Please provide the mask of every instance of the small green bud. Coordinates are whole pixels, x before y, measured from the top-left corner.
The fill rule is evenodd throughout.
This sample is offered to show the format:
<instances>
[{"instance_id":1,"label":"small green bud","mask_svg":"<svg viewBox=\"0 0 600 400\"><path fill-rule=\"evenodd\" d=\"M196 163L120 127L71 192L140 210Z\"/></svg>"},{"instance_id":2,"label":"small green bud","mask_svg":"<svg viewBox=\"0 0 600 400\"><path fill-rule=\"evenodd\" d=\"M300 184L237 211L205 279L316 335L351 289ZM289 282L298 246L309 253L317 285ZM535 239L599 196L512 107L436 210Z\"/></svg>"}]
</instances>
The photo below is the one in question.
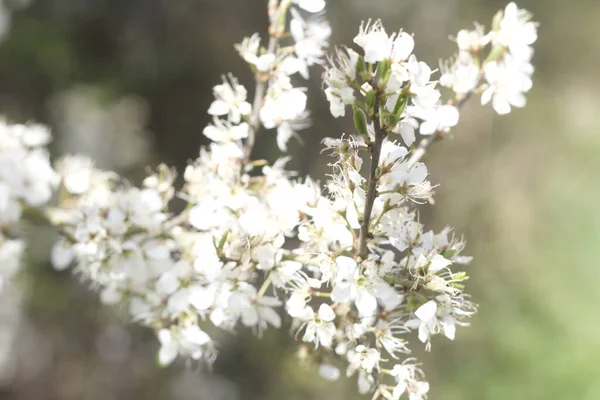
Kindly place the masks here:
<instances>
[{"instance_id":1,"label":"small green bud","mask_svg":"<svg viewBox=\"0 0 600 400\"><path fill-rule=\"evenodd\" d=\"M356 70L358 75L359 76L366 81L370 79L369 75L365 61L363 56L359 56L356 66Z\"/></svg>"},{"instance_id":2,"label":"small green bud","mask_svg":"<svg viewBox=\"0 0 600 400\"><path fill-rule=\"evenodd\" d=\"M499 46L497 47L493 47L488 56L485 60L484 63L493 62L491 61L496 61L502 57L505 54L507 49L504 47Z\"/></svg>"},{"instance_id":3,"label":"small green bud","mask_svg":"<svg viewBox=\"0 0 600 400\"><path fill-rule=\"evenodd\" d=\"M355 127L360 135L365 137L368 136L366 116L363 110L355 105L353 105L353 119Z\"/></svg>"},{"instance_id":4,"label":"small green bud","mask_svg":"<svg viewBox=\"0 0 600 400\"><path fill-rule=\"evenodd\" d=\"M376 95L374 91L370 90L365 96L365 102L366 106L369 116L373 116L375 112Z\"/></svg>"},{"instance_id":5,"label":"small green bud","mask_svg":"<svg viewBox=\"0 0 600 400\"><path fill-rule=\"evenodd\" d=\"M385 59L379 63L377 69L376 73L377 83L378 87L384 87L387 83L390 77L392 72L390 64L388 60L386 59Z\"/></svg>"},{"instance_id":6,"label":"small green bud","mask_svg":"<svg viewBox=\"0 0 600 400\"><path fill-rule=\"evenodd\" d=\"M394 107L393 113L398 119L399 120L407 104L408 99L405 93L401 93L398 97L396 103Z\"/></svg>"},{"instance_id":7,"label":"small green bud","mask_svg":"<svg viewBox=\"0 0 600 400\"><path fill-rule=\"evenodd\" d=\"M391 128L395 127L399 122L400 118L396 115L392 113L386 111L384 112L385 114L387 123L386 125Z\"/></svg>"},{"instance_id":8,"label":"small green bud","mask_svg":"<svg viewBox=\"0 0 600 400\"><path fill-rule=\"evenodd\" d=\"M462 271L464 272L458 272L454 274L453 275L453 279L456 281L464 281L469 279L469 278L466 272Z\"/></svg>"},{"instance_id":9,"label":"small green bud","mask_svg":"<svg viewBox=\"0 0 600 400\"><path fill-rule=\"evenodd\" d=\"M222 236L218 244L217 249L218 250L224 249L223 248L223 247L231 230L227 230Z\"/></svg>"},{"instance_id":10,"label":"small green bud","mask_svg":"<svg viewBox=\"0 0 600 400\"><path fill-rule=\"evenodd\" d=\"M392 69L390 69L392 68L388 69L384 77L384 83L387 84L387 82L388 82L390 78L392 73Z\"/></svg>"},{"instance_id":11,"label":"small green bud","mask_svg":"<svg viewBox=\"0 0 600 400\"><path fill-rule=\"evenodd\" d=\"M457 252L457 251L458 250L449 248L450 249L446 249L443 251L441 253L442 256L447 259L451 259Z\"/></svg>"},{"instance_id":12,"label":"small green bud","mask_svg":"<svg viewBox=\"0 0 600 400\"><path fill-rule=\"evenodd\" d=\"M387 110L386 112L385 107L380 107L379 110L378 114L379 116L380 126L385 127L386 125L386 116Z\"/></svg>"}]
</instances>

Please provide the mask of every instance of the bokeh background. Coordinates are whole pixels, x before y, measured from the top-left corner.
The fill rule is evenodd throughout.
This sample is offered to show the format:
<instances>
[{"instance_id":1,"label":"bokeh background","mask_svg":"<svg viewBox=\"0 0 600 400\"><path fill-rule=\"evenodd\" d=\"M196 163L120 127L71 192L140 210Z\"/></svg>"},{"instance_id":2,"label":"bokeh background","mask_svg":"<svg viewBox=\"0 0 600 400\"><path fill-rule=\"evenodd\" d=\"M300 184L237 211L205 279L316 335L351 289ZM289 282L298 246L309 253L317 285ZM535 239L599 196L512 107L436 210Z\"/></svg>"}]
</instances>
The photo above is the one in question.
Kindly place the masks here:
<instances>
[{"instance_id":1,"label":"bokeh background","mask_svg":"<svg viewBox=\"0 0 600 400\"><path fill-rule=\"evenodd\" d=\"M435 229L451 224L469 240L469 253L475 256L468 287L480 309L469 328L459 329L455 343L439 337L430 353L419 354L432 386L429 399L545 399L600 399L600 267L597 256L600 245L600 137L598 117L600 110L600 1L523 0L517 4L532 11L541 24L534 62L536 72L527 107L500 118L472 101L465 108L453 138L436 145L427 158L433 182L439 183L435 207L425 206L422 218ZM79 151L96 158L100 167L114 169L138 183L148 167L163 161L182 169L204 143L201 131L209 119L205 111L212 98L210 90L224 72L232 72L251 88L252 76L231 45L267 25L266 0L2 0L0 10L0 113L16 121L36 120L50 125L54 132L53 155ZM129 322L119 310L101 306L95 295L68 272L54 272L47 261L53 234L42 227L27 225L22 229L30 237L26 265L16 284L0 297L0 399L104 400L129 399L217 400L356 399L355 379L329 384L296 360L287 332L269 331L261 341L242 331L237 337L221 336L222 352L210 376L182 362L163 370L155 365L158 344L152 333ZM418 57L432 64L455 51L447 37L477 21L489 26L493 14L507 3L502 0L329 0L328 17L333 25L333 44L350 43L362 18L381 17L389 31L401 28L416 35ZM308 83L314 127L302 134L303 144L292 144L292 168L322 179L326 173L324 157L317 157L320 139L351 130L350 120L335 120L329 115L316 70ZM264 132L259 139L255 155L273 160L280 156L272 132Z\"/></svg>"}]
</instances>

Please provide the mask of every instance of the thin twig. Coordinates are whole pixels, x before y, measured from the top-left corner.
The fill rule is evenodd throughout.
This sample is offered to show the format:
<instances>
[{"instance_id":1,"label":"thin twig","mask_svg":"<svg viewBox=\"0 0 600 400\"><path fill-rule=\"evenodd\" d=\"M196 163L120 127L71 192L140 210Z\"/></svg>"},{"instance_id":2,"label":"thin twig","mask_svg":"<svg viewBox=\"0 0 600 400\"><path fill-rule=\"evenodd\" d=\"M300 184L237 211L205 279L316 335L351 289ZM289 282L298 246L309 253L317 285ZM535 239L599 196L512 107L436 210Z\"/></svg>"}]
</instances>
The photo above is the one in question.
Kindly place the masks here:
<instances>
[{"instance_id":1,"label":"thin twig","mask_svg":"<svg viewBox=\"0 0 600 400\"><path fill-rule=\"evenodd\" d=\"M244 155L243 166L247 165L250 161L251 154L255 143L258 130L260 127L260 111L263 105L270 75L267 73L262 73L257 70L255 78L256 85L254 98L252 107L252 111L248 121L249 127L248 136L244 144ZM281 29L278 25L280 20L280 12L286 12L286 4L281 4L276 0L270 0L268 12L270 20L269 33L270 37L266 53L271 54L275 53Z\"/></svg>"},{"instance_id":2,"label":"thin twig","mask_svg":"<svg viewBox=\"0 0 600 400\"><path fill-rule=\"evenodd\" d=\"M260 126L260 113L264 100L269 78L268 74L257 72L255 80L256 84L255 94L253 102L252 111L248 121L249 127L248 136L244 144L244 163L247 164L250 160L251 153L255 143L257 133ZM271 36L269 41L267 53L273 53L278 41L276 37Z\"/></svg>"},{"instance_id":3,"label":"thin twig","mask_svg":"<svg viewBox=\"0 0 600 400\"><path fill-rule=\"evenodd\" d=\"M358 247L357 248L357 256L364 260L367 256L367 244L369 237L369 232L371 215L375 199L377 195L377 182L378 178L377 173L382 145L387 133L381 126L379 115L379 108L381 97L381 92L374 87L377 91L374 108L376 111L373 120L375 135L375 140L371 147L371 164L364 209L361 223Z\"/></svg>"}]
</instances>

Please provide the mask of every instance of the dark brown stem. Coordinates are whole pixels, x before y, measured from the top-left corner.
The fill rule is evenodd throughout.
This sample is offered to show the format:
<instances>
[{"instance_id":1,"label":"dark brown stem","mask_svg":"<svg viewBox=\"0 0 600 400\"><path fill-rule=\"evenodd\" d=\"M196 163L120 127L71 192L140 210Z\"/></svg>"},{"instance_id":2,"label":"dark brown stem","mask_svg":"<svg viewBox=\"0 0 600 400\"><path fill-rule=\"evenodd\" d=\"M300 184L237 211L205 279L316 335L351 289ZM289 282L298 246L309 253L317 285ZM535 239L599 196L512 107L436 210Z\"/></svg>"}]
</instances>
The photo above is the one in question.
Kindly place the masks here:
<instances>
[{"instance_id":1,"label":"dark brown stem","mask_svg":"<svg viewBox=\"0 0 600 400\"><path fill-rule=\"evenodd\" d=\"M356 255L362 259L366 259L368 254L367 244L369 239L370 234L369 230L372 211L375 199L377 195L378 168L382 145L387 133L381 126L379 113L379 109L381 98L381 93L378 89L374 87L377 92L374 108L375 112L373 120L375 135L375 141L370 145L371 157L371 164L365 203L361 224L357 251Z\"/></svg>"}]
</instances>

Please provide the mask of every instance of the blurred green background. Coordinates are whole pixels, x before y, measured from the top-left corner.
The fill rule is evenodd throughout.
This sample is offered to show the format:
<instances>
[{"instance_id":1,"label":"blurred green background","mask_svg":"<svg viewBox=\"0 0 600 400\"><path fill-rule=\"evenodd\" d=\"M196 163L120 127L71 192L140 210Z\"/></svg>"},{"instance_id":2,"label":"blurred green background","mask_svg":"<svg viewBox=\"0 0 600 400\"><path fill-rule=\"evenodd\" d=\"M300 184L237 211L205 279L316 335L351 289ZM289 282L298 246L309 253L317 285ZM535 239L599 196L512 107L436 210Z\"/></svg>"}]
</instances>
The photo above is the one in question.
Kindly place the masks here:
<instances>
[{"instance_id":1,"label":"blurred green background","mask_svg":"<svg viewBox=\"0 0 600 400\"><path fill-rule=\"evenodd\" d=\"M600 137L598 115L600 108L600 1L527 0L518 2L541 22L534 60L536 72L527 108L499 118L473 101L465 107L453 138L437 145L427 157L433 183L439 183L435 207L424 206L423 219L436 230L450 224L469 240L468 250L474 257L468 289L481 308L469 328L459 329L455 343L439 337L430 353L418 353L432 386L429 399L546 399L600 399L600 316L600 279L597 257L600 241L600 177ZM204 142L201 131L209 119L205 112L212 99L211 89L225 72L232 72L251 88L252 76L232 48L232 44L267 26L264 0L4 0L0 20L0 112L13 120L37 120L51 125L55 134L53 155L78 151L95 157L101 167L114 169L139 182L146 168L164 161L182 169ZM26 225L23 232L30 237L27 263L17 285L0 296L0 399L172 399L176 400L285 399L356 399L355 378L330 384L297 362L287 332L269 331L261 342L244 331L235 337L218 337L223 349L211 376L183 362L161 370L154 361L158 343L151 332L128 322L121 311L100 306L95 294L68 272L54 272L46 261L53 238L51 231ZM489 26L493 13L507 5L505 1L465 0L328 0L328 15L333 27L332 44L350 44L361 19L381 17L389 31L401 28L416 35L416 54L431 65L453 53L455 46L446 38L477 21ZM352 130L350 120L333 120L320 88L319 72L314 70L308 83L314 127L302 133L303 144L293 143L291 168L320 179L326 175L325 157L305 156L318 153L321 138ZM255 155L273 160L279 156L273 133L265 132L260 137Z\"/></svg>"}]
</instances>

